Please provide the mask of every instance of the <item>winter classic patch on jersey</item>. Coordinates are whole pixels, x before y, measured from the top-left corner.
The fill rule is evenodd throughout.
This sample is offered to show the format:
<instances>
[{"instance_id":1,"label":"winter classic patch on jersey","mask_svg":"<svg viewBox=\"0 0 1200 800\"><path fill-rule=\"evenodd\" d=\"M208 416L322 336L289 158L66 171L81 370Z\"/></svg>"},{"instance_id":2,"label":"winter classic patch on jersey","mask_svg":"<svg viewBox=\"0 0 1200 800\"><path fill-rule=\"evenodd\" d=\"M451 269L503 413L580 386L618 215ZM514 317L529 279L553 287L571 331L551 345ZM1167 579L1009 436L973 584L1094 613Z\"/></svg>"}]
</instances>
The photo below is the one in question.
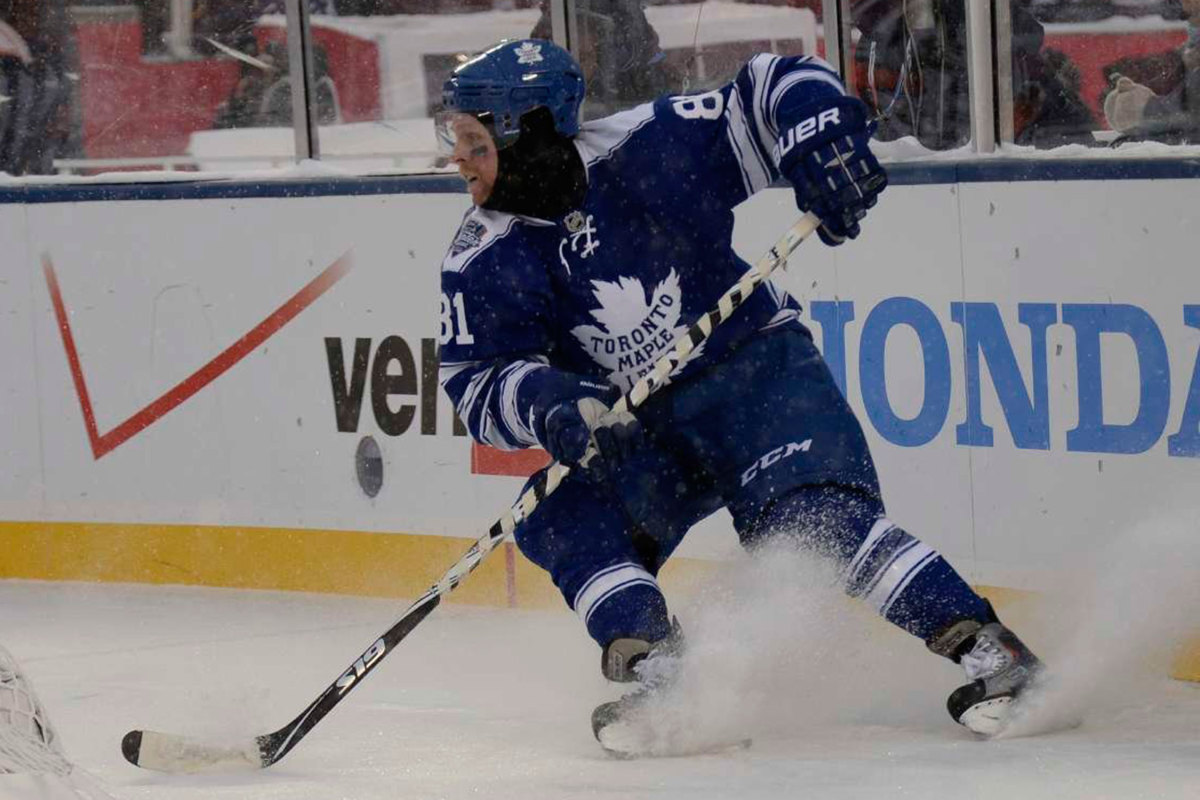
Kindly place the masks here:
<instances>
[{"instance_id":1,"label":"winter classic patch on jersey","mask_svg":"<svg viewBox=\"0 0 1200 800\"><path fill-rule=\"evenodd\" d=\"M687 331L687 325L681 324L680 317L683 304L678 274L673 268L668 276L648 293L640 278L621 276L615 282L592 281L593 293L600 306L590 312L599 325L580 325L570 331L591 358L608 371L610 381L625 391L631 388L639 378L650 372L657 360L670 351L678 337ZM694 357L700 357L701 347L694 351Z\"/></svg>"},{"instance_id":2,"label":"winter classic patch on jersey","mask_svg":"<svg viewBox=\"0 0 1200 800\"><path fill-rule=\"evenodd\" d=\"M468 218L462 225L451 246L449 255L453 258L470 249L478 247L482 241L487 231L486 226L481 222L473 218Z\"/></svg>"},{"instance_id":3,"label":"winter classic patch on jersey","mask_svg":"<svg viewBox=\"0 0 1200 800\"><path fill-rule=\"evenodd\" d=\"M474 208L466 215L445 256L442 267L444 271L461 272L478 255L511 231L518 219L511 215Z\"/></svg>"}]
</instances>

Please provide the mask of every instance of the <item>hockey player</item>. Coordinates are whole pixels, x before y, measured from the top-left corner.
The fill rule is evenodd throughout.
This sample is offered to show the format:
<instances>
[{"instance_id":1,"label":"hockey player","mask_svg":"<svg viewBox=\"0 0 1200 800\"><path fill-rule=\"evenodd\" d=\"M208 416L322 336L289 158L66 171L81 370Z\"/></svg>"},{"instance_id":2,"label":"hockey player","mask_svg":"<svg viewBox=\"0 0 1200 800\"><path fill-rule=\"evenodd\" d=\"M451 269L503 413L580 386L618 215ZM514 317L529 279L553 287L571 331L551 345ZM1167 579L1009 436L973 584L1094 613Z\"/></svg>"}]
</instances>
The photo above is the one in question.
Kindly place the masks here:
<instances>
[{"instance_id":1,"label":"hockey player","mask_svg":"<svg viewBox=\"0 0 1200 800\"><path fill-rule=\"evenodd\" d=\"M819 58L759 55L744 66L731 84L704 94L665 98L580 126L583 78L571 55L547 40L502 42L458 67L445 85L438 134L474 201L446 255L442 271L440 380L476 441L506 450L541 445L558 461L577 466L591 443L600 454L568 477L515 532L522 553L546 570L602 650L602 671L610 681L638 681L641 661L680 646L655 575L690 527L720 507L727 507L745 547L786 535L839 560L848 592L965 669L969 682L949 696L952 718L981 734L994 733L1041 664L938 553L887 518L864 435L787 295L769 283L755 293L634 416L607 414L609 408L748 267L732 250L733 207L781 177L791 182L799 208L821 218L820 239L833 247L860 234L860 222L888 182L871 151L865 108ZM645 686L593 714L595 736L606 745L605 729L656 688Z\"/></svg>"}]
</instances>

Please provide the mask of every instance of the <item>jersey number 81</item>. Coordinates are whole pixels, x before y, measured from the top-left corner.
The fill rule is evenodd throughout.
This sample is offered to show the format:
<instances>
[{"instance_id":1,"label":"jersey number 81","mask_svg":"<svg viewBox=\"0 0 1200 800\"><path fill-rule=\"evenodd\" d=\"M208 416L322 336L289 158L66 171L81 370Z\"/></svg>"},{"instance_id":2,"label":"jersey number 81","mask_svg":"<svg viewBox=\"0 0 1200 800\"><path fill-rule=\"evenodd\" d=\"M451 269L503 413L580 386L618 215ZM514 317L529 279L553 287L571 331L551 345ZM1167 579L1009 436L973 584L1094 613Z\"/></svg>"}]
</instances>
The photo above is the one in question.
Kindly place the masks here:
<instances>
[{"instance_id":1,"label":"jersey number 81","mask_svg":"<svg viewBox=\"0 0 1200 800\"><path fill-rule=\"evenodd\" d=\"M464 299L462 293L454 293L452 298L445 293L441 293L440 318L441 325L440 342L444 346L452 341L459 345L471 345L475 343L474 336L470 333L467 322Z\"/></svg>"}]
</instances>

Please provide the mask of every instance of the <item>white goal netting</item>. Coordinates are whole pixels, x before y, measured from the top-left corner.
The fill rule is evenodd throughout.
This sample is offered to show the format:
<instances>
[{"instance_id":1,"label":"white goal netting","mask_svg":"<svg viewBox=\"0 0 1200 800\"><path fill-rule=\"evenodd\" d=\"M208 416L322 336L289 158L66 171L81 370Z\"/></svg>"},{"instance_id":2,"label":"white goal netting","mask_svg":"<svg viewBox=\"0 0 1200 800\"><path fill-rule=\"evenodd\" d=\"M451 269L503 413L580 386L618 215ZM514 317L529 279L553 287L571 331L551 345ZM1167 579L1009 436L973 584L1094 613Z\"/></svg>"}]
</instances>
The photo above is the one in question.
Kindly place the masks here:
<instances>
[{"instance_id":1,"label":"white goal netting","mask_svg":"<svg viewBox=\"0 0 1200 800\"><path fill-rule=\"evenodd\" d=\"M10 653L0 645L0 800L113 800L92 776L72 764L65 756L57 734L29 680Z\"/></svg>"},{"instance_id":2,"label":"white goal netting","mask_svg":"<svg viewBox=\"0 0 1200 800\"><path fill-rule=\"evenodd\" d=\"M29 681L7 650L0 646L0 774L23 774L67 776L72 770L72 765L64 756L57 735Z\"/></svg>"}]
</instances>

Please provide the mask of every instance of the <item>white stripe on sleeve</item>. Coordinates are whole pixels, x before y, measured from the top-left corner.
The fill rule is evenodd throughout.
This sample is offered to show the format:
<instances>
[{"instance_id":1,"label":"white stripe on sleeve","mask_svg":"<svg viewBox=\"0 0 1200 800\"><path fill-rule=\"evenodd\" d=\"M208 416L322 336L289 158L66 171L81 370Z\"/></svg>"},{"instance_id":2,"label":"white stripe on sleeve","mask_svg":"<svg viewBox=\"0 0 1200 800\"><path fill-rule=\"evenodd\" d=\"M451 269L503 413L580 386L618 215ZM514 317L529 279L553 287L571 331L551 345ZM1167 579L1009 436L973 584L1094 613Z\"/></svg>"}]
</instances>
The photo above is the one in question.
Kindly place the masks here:
<instances>
[{"instance_id":1,"label":"white stripe on sleeve","mask_svg":"<svg viewBox=\"0 0 1200 800\"><path fill-rule=\"evenodd\" d=\"M790 73L780 80L771 92L768 107L767 123L772 137L778 137L779 129L777 114L779 103L788 90L801 82L814 81L825 83L837 89L840 94L844 94L843 86L834 76L820 70L801 70Z\"/></svg>"},{"instance_id":2,"label":"white stripe on sleeve","mask_svg":"<svg viewBox=\"0 0 1200 800\"><path fill-rule=\"evenodd\" d=\"M770 186L771 180L769 171L752 139L740 95L735 89L730 94L726 112L727 129L731 147L741 167L748 195Z\"/></svg>"},{"instance_id":3,"label":"white stripe on sleeve","mask_svg":"<svg viewBox=\"0 0 1200 800\"><path fill-rule=\"evenodd\" d=\"M523 444L530 445L538 444L534 431L523 419L517 406L518 393L522 381L535 371L548 368L545 364L533 362L520 362L509 369L508 374L501 379L500 405L504 424L515 439Z\"/></svg>"},{"instance_id":4,"label":"white stripe on sleeve","mask_svg":"<svg viewBox=\"0 0 1200 800\"><path fill-rule=\"evenodd\" d=\"M484 386L489 380L495 369L494 365L479 372L472 377L460 400L456 410L462 420L467 421L473 408L478 401L478 397Z\"/></svg>"},{"instance_id":5,"label":"white stripe on sleeve","mask_svg":"<svg viewBox=\"0 0 1200 800\"><path fill-rule=\"evenodd\" d=\"M775 135L774 129L769 124L766 113L768 96L773 75L780 59L775 56L762 54L752 58L748 65L748 70L753 88L752 99L753 120L764 152L769 154L773 151Z\"/></svg>"}]
</instances>

